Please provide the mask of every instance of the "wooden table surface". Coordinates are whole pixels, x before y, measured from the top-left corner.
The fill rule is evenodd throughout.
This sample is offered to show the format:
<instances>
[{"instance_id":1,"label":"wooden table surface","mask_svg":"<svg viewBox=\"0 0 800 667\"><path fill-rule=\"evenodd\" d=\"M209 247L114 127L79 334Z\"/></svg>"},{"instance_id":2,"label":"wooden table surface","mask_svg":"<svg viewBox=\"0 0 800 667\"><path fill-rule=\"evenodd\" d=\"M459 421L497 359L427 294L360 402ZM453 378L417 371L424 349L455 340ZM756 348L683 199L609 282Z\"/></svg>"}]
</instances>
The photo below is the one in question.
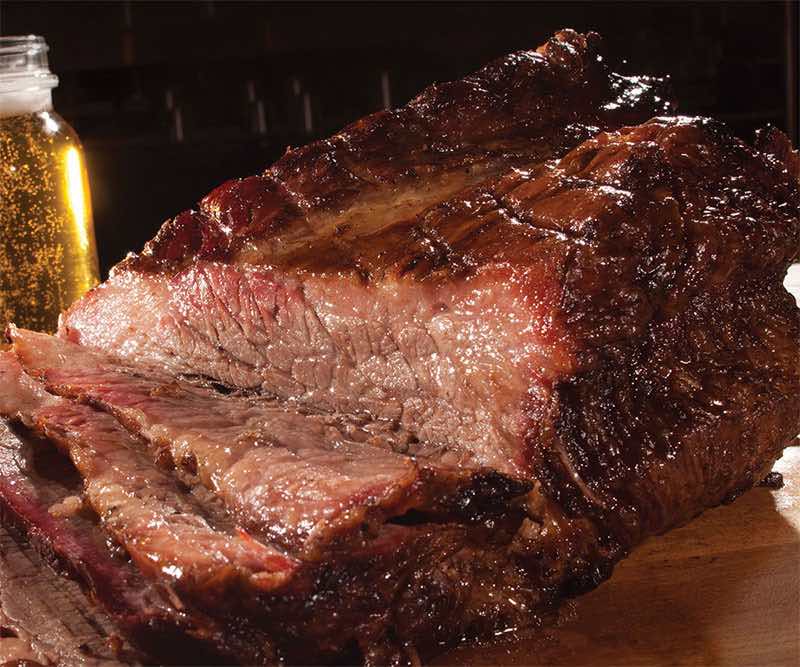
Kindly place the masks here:
<instances>
[{"instance_id":1,"label":"wooden table surface","mask_svg":"<svg viewBox=\"0 0 800 667\"><path fill-rule=\"evenodd\" d=\"M455 650L434 662L439 665L513 665L616 666L649 665L800 666L800 445L788 448L775 469L783 474L785 485L781 490L753 489L730 505L710 510L686 526L649 541L617 567L611 579L592 592L570 603L560 624L535 639L480 649L466 648ZM786 283L800 304L800 265L791 268Z\"/></svg>"}]
</instances>

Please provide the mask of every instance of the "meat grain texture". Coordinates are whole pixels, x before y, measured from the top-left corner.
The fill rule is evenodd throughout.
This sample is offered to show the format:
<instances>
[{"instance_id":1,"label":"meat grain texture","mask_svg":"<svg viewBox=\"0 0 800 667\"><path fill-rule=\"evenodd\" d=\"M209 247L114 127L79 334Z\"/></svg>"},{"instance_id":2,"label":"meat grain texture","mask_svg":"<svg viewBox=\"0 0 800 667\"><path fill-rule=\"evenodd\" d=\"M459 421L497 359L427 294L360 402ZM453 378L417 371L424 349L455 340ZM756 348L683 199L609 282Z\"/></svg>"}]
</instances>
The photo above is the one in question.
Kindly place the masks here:
<instances>
[{"instance_id":1,"label":"meat grain texture","mask_svg":"<svg viewBox=\"0 0 800 667\"><path fill-rule=\"evenodd\" d=\"M140 254L128 256L104 283L64 313L58 338L10 328L11 351L0 360L6 391L0 411L43 448L57 447L77 468L91 525L86 534L108 534L119 551L113 566L141 580L155 604L129 597L125 609L95 595L132 639L165 633L229 661L403 663L464 638L533 627L565 597L596 587L635 546L758 484L800 429L800 318L782 278L800 250L798 155L779 131L765 131L751 148L711 119L678 117L664 80L613 74L602 59L598 35L561 31L538 50L513 54L460 81L432 86L404 108L363 118L331 138L289 151L263 174L226 183L165 225ZM75 528L0 489L9 514L91 588L104 586L98 565L112 556L66 547L59 531ZM15 471L36 489L36 471Z\"/></svg>"}]
</instances>

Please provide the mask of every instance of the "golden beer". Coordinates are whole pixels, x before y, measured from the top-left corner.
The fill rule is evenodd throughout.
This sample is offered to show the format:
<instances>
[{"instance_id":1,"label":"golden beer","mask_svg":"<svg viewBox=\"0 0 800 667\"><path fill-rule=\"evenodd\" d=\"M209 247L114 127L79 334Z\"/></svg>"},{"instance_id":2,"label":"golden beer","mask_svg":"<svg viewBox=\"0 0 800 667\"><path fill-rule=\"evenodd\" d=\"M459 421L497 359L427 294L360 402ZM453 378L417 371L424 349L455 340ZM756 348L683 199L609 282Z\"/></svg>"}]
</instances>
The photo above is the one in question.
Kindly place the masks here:
<instances>
[{"instance_id":1,"label":"golden beer","mask_svg":"<svg viewBox=\"0 0 800 667\"><path fill-rule=\"evenodd\" d=\"M0 328L11 322L25 327L46 331L56 330L59 313L98 282L98 270L88 183L82 149L75 133L50 107L50 85L43 96L43 80L47 74L51 84L55 78L48 71L32 82L40 88L23 88L25 75L30 78L30 66L20 74L18 66L14 77L8 77L8 51L22 50L18 44L8 47L8 40L26 40L27 58L32 48L47 48L41 38L0 38L0 235ZM16 63L26 63L25 59L18 58Z\"/></svg>"}]
</instances>

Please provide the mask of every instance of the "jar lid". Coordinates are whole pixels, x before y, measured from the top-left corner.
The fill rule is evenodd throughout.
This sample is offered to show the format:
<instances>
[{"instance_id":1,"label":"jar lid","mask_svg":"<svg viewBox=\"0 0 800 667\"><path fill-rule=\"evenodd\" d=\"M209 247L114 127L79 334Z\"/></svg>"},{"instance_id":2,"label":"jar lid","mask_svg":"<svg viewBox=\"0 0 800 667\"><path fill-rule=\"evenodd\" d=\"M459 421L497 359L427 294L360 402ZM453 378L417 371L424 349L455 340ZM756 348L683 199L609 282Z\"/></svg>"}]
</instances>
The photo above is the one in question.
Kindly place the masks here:
<instances>
[{"instance_id":1,"label":"jar lid","mask_svg":"<svg viewBox=\"0 0 800 667\"><path fill-rule=\"evenodd\" d=\"M47 55L48 47L43 37L34 35L25 36L0 36L0 93L9 92L20 92L28 90L48 90L57 86L59 78L50 72Z\"/></svg>"}]
</instances>

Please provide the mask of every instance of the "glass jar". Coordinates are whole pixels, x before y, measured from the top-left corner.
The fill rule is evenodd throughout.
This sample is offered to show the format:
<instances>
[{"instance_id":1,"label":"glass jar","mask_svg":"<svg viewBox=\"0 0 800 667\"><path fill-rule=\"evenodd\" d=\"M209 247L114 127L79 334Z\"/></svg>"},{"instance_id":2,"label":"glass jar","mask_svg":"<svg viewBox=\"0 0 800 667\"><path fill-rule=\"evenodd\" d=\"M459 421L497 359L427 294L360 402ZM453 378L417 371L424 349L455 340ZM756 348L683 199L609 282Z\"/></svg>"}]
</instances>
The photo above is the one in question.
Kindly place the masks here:
<instances>
[{"instance_id":1,"label":"glass jar","mask_svg":"<svg viewBox=\"0 0 800 667\"><path fill-rule=\"evenodd\" d=\"M0 37L0 330L11 321L23 327L50 332L55 331L60 312L97 283L99 276L89 191L83 151L75 131L52 109L52 91L59 79L49 71L46 42L39 36Z\"/></svg>"}]
</instances>

